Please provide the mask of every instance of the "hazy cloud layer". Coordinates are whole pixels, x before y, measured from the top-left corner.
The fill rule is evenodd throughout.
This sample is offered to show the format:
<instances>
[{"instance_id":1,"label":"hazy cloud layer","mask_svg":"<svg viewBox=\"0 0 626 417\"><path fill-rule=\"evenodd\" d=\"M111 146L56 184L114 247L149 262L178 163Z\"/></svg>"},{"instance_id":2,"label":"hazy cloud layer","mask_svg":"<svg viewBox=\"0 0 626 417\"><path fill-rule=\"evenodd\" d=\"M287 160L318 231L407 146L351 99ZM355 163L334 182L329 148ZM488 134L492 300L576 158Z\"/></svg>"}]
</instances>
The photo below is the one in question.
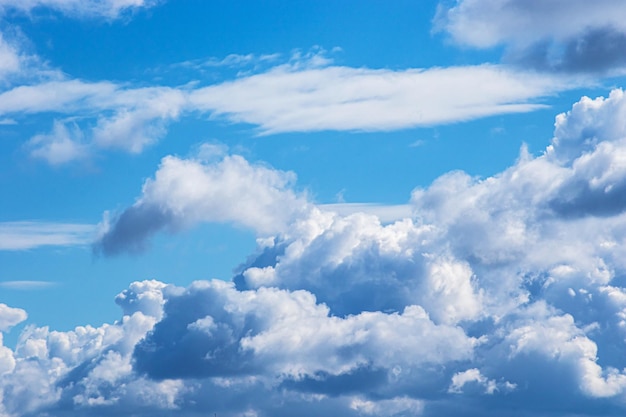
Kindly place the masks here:
<instances>
[{"instance_id":1,"label":"hazy cloud layer","mask_svg":"<svg viewBox=\"0 0 626 417\"><path fill-rule=\"evenodd\" d=\"M437 28L444 30L459 44L482 48L504 45L508 47L508 58L526 64L531 64L541 69L582 72L603 72L615 70L624 71L626 44L626 5L622 2L610 0L589 1L581 0L555 0L551 1L519 0L458 0L454 6L447 8L441 4L438 16L435 20Z\"/></svg>"},{"instance_id":2,"label":"hazy cloud layer","mask_svg":"<svg viewBox=\"0 0 626 417\"><path fill-rule=\"evenodd\" d=\"M230 221L253 228L261 236L257 254L249 258L232 281L198 281L184 288L153 281L135 282L116 298L124 317L114 324L58 332L46 328L26 327L15 349L0 348L1 416L82 415L197 416L215 413L224 416L344 415L349 416L528 416L623 415L626 392L626 286L626 205L618 196L626 175L624 114L626 95L617 89L607 98L584 98L556 119L554 139L543 155L535 158L522 149L518 162L498 175L480 180L458 171L446 174L426 188L414 190L411 201L412 217L386 224L372 213L339 213L309 204L293 190L292 175L230 155L214 163L166 157L154 178L147 181L138 202L112 221L99 246L110 253L134 249L154 232L191 226L199 221ZM0 329L5 330L25 319L24 311L6 306L0 308ZM598 202L589 206L588 193ZM167 214L153 216L148 209Z\"/></svg>"}]
</instances>

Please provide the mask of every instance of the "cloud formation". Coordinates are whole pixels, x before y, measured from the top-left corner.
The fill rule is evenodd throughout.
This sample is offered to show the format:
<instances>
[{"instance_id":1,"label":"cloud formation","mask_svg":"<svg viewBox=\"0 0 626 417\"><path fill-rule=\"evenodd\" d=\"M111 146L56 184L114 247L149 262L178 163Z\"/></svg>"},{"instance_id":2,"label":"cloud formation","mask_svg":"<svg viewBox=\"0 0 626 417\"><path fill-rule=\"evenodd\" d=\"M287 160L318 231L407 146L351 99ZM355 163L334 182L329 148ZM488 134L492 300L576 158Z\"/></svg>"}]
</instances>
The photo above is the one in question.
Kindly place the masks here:
<instances>
[{"instance_id":1,"label":"cloud formation","mask_svg":"<svg viewBox=\"0 0 626 417\"><path fill-rule=\"evenodd\" d=\"M439 13L435 20L437 29L446 31L456 43L481 48L489 48L502 45L509 47L508 58L526 64L531 64L540 69L581 72L610 72L614 70L622 71L626 62L624 55L626 48L626 7L623 3L610 0L604 0L589 2L582 0L531 1L523 0L460 0L452 7L439 6Z\"/></svg>"},{"instance_id":2,"label":"cloud formation","mask_svg":"<svg viewBox=\"0 0 626 417\"><path fill-rule=\"evenodd\" d=\"M389 131L469 120L500 114L527 112L547 107L539 102L547 96L586 84L587 80L575 78L564 79L517 70L504 66L486 65L440 68L396 70L359 68L336 66L320 52L297 57L254 74L249 74L208 86L165 87L161 86L137 88L105 81L91 82L68 78L60 73L50 72L43 79L39 76L27 83L11 87L0 93L0 117L14 120L37 114L46 114L53 117L51 130L34 136L25 144L30 156L58 165L85 158L101 149L115 149L137 154L166 135L168 124L181 118L201 115L254 126L263 135L287 132L304 132L326 130L357 131Z\"/></svg>"},{"instance_id":3,"label":"cloud formation","mask_svg":"<svg viewBox=\"0 0 626 417\"><path fill-rule=\"evenodd\" d=\"M356 212L340 214L316 206L294 191L292 175L230 155L214 163L167 157L136 203L109 224L110 243L99 242L103 251L132 250L153 232L203 221L230 221L253 228L260 235L258 252L244 263L232 281L197 281L185 288L154 281L135 282L115 299L124 314L117 323L62 332L27 326L15 348L0 347L0 416L76 415L162 415L193 416L214 413L226 416L344 415L349 416L445 416L594 415L623 416L626 387L625 331L626 323L625 255L626 207L611 196L626 179L624 114L626 95L617 89L606 98L584 98L556 120L554 139L541 156L532 157L523 148L518 161L500 174L480 180L459 171L445 174L428 187L414 190L411 200L412 217L384 224L376 215ZM25 312L6 306L0 308L0 332L25 319ZM583 197L591 189L610 210L590 208ZM168 215L153 217L151 209Z\"/></svg>"},{"instance_id":4,"label":"cloud formation","mask_svg":"<svg viewBox=\"0 0 626 417\"><path fill-rule=\"evenodd\" d=\"M105 218L99 240L95 246L96 251L109 255L129 250L135 252L143 250L147 240L155 233L164 229L172 232L190 227L201 222L228 222L249 228L261 234L272 234L281 232L295 218L309 209L305 198L298 195L290 188L295 179L294 173L277 171L259 164L251 164L240 156L227 156L215 163L206 163L201 160L186 160L171 156L163 158L161 165L154 178L144 182L142 195L136 203L110 220Z\"/></svg>"},{"instance_id":5,"label":"cloud formation","mask_svg":"<svg viewBox=\"0 0 626 417\"><path fill-rule=\"evenodd\" d=\"M566 88L563 81L531 73L520 72L504 67L487 65L395 71L333 66L314 68L302 68L292 65L281 65L266 72L199 89L190 94L190 102L193 107L233 121L258 125L263 134L297 131L341 130L384 131L434 125L483 117L490 115L532 111L542 107L535 100Z\"/></svg>"}]
</instances>

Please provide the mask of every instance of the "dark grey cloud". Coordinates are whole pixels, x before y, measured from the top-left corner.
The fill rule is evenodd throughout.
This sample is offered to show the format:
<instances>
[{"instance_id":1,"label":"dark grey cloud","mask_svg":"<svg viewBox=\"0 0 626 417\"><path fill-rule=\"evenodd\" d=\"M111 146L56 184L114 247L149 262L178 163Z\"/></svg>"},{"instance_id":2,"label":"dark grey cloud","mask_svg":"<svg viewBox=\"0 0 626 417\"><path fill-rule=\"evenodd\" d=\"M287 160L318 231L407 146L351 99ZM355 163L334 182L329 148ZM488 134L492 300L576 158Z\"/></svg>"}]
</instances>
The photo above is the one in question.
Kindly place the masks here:
<instances>
[{"instance_id":1,"label":"dark grey cloud","mask_svg":"<svg viewBox=\"0 0 626 417\"><path fill-rule=\"evenodd\" d=\"M506 62L527 68L568 73L588 73L611 74L614 70L626 67L626 33L618 31L610 27L598 28L584 32L577 37L557 42L546 40L521 48L512 48L507 51L504 58Z\"/></svg>"},{"instance_id":2,"label":"dark grey cloud","mask_svg":"<svg viewBox=\"0 0 626 417\"><path fill-rule=\"evenodd\" d=\"M112 224L110 227L93 246L94 253L110 256L126 253L136 254L142 252L148 248L148 240L157 232L172 225L173 219L172 215L158 207L152 205L138 204L128 208L112 220Z\"/></svg>"},{"instance_id":3,"label":"dark grey cloud","mask_svg":"<svg viewBox=\"0 0 626 417\"><path fill-rule=\"evenodd\" d=\"M387 371L379 369L372 369L371 366L365 365L349 372L337 375L333 375L322 371L316 372L312 375L308 375L299 380L292 379L287 379L281 383L281 387L285 389L303 392L322 394L333 396L348 394L362 394L367 395L372 393L372 390L383 384L388 383Z\"/></svg>"},{"instance_id":4,"label":"dark grey cloud","mask_svg":"<svg viewBox=\"0 0 626 417\"><path fill-rule=\"evenodd\" d=\"M605 217L617 215L626 210L626 181L622 180L619 184L610 184L610 187L600 188L591 187L587 181L575 179L566 183L555 198L548 202L550 208L559 215L569 218L578 218L586 216L600 216Z\"/></svg>"},{"instance_id":5,"label":"dark grey cloud","mask_svg":"<svg viewBox=\"0 0 626 417\"><path fill-rule=\"evenodd\" d=\"M251 352L242 351L240 345L241 338L259 331L259 325L252 314L240 321L224 309L225 301L219 292L211 288L193 291L169 298L164 307L164 317L144 339L136 345L133 355L136 372L147 374L151 378L159 379L172 378L199 378L223 376L245 375L260 371L258 364L253 364ZM206 319L204 328L201 319Z\"/></svg>"}]
</instances>

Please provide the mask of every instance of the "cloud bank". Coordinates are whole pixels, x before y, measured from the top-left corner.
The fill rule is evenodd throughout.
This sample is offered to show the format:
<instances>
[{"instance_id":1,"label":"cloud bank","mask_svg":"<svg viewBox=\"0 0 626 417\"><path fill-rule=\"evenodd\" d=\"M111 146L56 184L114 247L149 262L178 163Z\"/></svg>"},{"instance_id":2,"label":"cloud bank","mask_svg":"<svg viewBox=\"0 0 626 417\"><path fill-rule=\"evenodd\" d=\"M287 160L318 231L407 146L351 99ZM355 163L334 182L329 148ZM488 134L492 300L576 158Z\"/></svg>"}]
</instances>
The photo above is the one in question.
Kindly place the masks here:
<instances>
[{"instance_id":1,"label":"cloud bank","mask_svg":"<svg viewBox=\"0 0 626 417\"><path fill-rule=\"evenodd\" d=\"M197 281L184 288L155 281L134 282L115 299L124 314L119 321L98 327L86 326L67 332L27 326L14 349L0 348L0 416L77 415L197 416L215 413L225 416L343 415L348 416L520 416L623 415L626 390L625 330L626 326L626 252L626 201L622 198L626 176L625 93L616 89L606 98L584 98L556 119L554 138L541 156L533 157L523 149L517 162L502 173L482 180L457 171L445 174L428 187L414 190L411 197L412 217L385 224L373 213L337 213L330 207L318 207L293 190L293 175L231 155L214 162L167 157L153 178L147 181L138 202L110 221L98 245L107 254L134 250L154 233L209 221L230 221L257 231L259 250L244 263L232 281ZM2 332L26 318L25 311L5 306L0 309Z\"/></svg>"},{"instance_id":2,"label":"cloud bank","mask_svg":"<svg viewBox=\"0 0 626 417\"><path fill-rule=\"evenodd\" d=\"M97 230L95 225L67 223L55 223L28 221L22 221L18 222L0 222L0 250L24 250L31 249L43 246L67 246L88 245L93 240Z\"/></svg>"}]
</instances>

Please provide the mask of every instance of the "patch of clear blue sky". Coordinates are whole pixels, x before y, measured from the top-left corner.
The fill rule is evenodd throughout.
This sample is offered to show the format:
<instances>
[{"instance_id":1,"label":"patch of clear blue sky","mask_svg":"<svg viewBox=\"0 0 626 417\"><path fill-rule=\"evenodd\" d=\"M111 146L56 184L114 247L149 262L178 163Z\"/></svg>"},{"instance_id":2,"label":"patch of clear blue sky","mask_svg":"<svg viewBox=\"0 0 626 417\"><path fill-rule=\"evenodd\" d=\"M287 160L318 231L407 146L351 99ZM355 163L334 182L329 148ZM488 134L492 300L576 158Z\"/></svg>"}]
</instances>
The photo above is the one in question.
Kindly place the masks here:
<instances>
[{"instance_id":1,"label":"patch of clear blue sky","mask_svg":"<svg viewBox=\"0 0 626 417\"><path fill-rule=\"evenodd\" d=\"M119 210L133 203L140 192L143 181L153 175L163 155L189 156L194 146L206 141L224 143L253 161L264 161L279 169L296 171L299 189L307 189L318 203L335 202L340 194L348 202L406 203L413 188L426 185L449 170L460 169L481 177L495 174L515 162L522 142L528 143L532 152L540 153L550 141L555 114L567 110L583 93L576 90L548 100L551 108L526 114L497 116L470 122L389 132L364 133L340 132L290 133L257 137L253 127L187 117L171 124L166 138L139 155L110 152L70 167L52 168L28 158L20 145L35 133L50 131L51 115L30 117L18 125L0 125L0 187L10 198L0 204L0 221L34 220L97 223L105 210ZM184 61L239 54L280 54L286 58L295 48L305 52L316 45L329 50L338 46L341 51L330 54L337 65L394 69L439 67L497 62L501 51L478 52L449 45L441 34L431 34L437 1L244 1L171 0L124 21L73 20L41 9L31 19L14 15L10 20L30 42L31 51L72 77L90 81L110 80L133 85L178 85L195 80L207 84L224 76L217 70L208 74L174 72L169 65ZM225 225L206 225L178 235L161 234L145 254L108 259L93 257L89 248L49 248L0 252L0 280L44 280L58 283L53 287L34 291L2 290L0 302L28 310L29 322L64 330L80 324L112 321L120 315L111 299L132 281L152 278L182 285L196 279L231 278L233 269L255 249L252 233ZM608 90L601 87L585 94L606 94ZM9 344L15 341L16 330L8 336Z\"/></svg>"}]
</instances>

